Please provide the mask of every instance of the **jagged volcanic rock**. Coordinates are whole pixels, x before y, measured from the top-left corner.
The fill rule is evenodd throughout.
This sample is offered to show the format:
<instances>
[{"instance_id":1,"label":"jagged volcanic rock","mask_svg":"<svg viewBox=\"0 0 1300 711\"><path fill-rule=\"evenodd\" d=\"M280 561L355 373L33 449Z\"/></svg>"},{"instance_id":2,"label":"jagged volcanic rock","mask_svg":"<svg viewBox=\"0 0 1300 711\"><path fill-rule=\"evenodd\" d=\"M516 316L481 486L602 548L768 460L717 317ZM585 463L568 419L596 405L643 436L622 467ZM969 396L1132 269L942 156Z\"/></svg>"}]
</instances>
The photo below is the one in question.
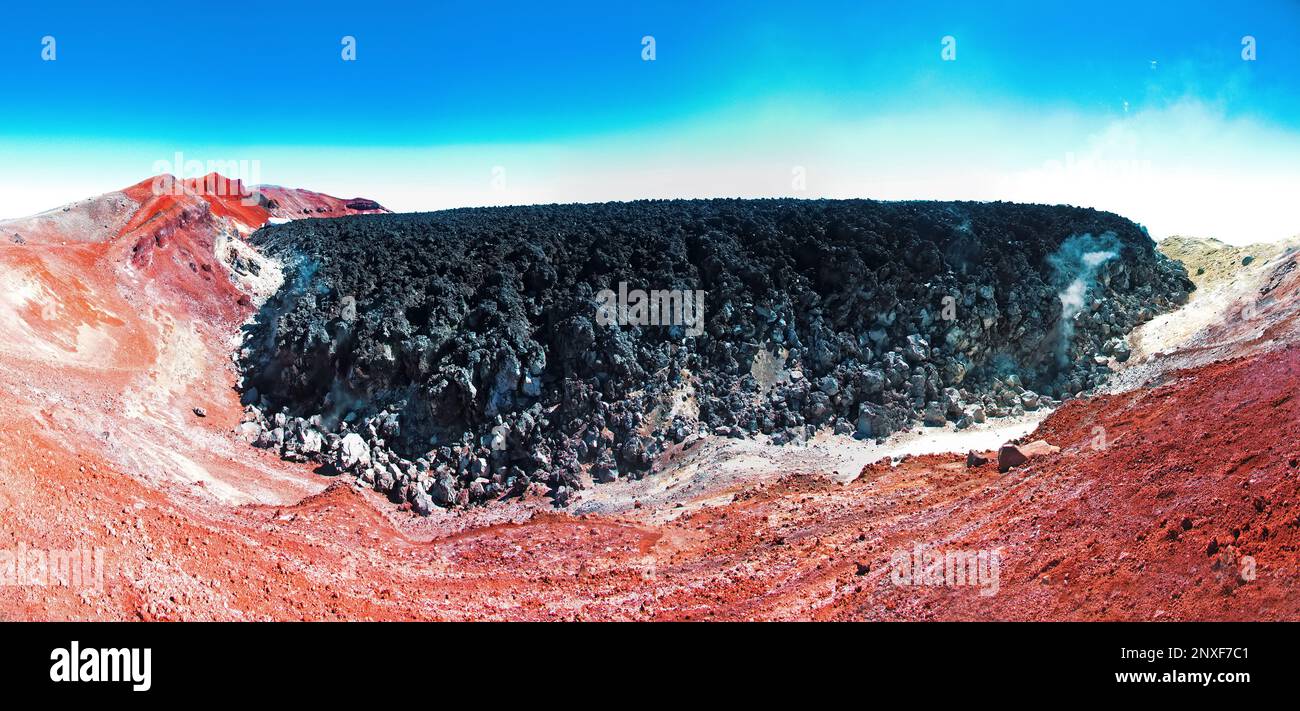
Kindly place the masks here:
<instances>
[{"instance_id":1,"label":"jagged volcanic rock","mask_svg":"<svg viewBox=\"0 0 1300 711\"><path fill-rule=\"evenodd\" d=\"M1158 253L1142 229L1127 219L1090 209L992 203L759 200L710 200L497 208L315 220L263 228L251 240L286 265L286 282L249 328L241 354L246 402L260 427L258 442L290 456L328 462L422 511L521 492L535 482L546 483L561 505L584 480L644 475L666 444L702 431L733 436L766 433L778 443L802 439L819 427L876 438L916 422L964 424L1054 403L1097 385L1131 327L1183 301L1193 287L1182 268ZM614 299L630 311L607 324L611 294L674 289L685 302L702 291L703 321L691 322L686 311L665 313L673 323L647 322L628 299Z\"/></svg>"}]
</instances>

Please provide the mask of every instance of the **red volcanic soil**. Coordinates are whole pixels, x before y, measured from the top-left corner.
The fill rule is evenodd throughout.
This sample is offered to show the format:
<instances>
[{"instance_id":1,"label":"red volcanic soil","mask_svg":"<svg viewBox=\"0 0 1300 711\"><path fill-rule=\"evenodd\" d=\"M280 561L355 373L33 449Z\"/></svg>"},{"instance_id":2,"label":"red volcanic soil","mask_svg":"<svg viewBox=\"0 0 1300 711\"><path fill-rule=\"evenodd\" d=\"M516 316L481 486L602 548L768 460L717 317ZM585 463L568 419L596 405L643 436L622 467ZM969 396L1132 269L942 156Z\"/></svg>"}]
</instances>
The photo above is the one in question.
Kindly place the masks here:
<instances>
[{"instance_id":1,"label":"red volcanic soil","mask_svg":"<svg viewBox=\"0 0 1300 711\"><path fill-rule=\"evenodd\" d=\"M1067 403L1028 438L1044 438L1062 450L998 475L995 462L968 469L964 455L934 455L874 464L846 484L812 469L745 486L731 496L708 490L616 515L579 515L553 510L543 497L418 517L368 493L250 447L233 435L241 415L230 362L231 336L253 307L229 278L219 249L223 232L247 230L267 218L222 199L145 195L137 185L111 198L130 202L122 211L95 206L106 232L59 239L53 223L23 223L42 240L0 243L0 273L9 285L0 300L0 390L0 550L103 548L106 561L103 587L0 585L0 619L902 619L1299 619L1300 405L1300 347L1287 347L1171 374L1159 387ZM895 585L891 557L919 546L938 551L999 551L997 588ZM313 194L280 191L277 205L299 210L331 205Z\"/></svg>"},{"instance_id":2,"label":"red volcanic soil","mask_svg":"<svg viewBox=\"0 0 1300 711\"><path fill-rule=\"evenodd\" d=\"M969 549L1005 546L998 594L979 598L943 590L867 588L824 611L826 617L1006 619L1300 619L1300 593L1295 572L1300 561L1300 468L1300 405L1294 394L1300 372L1300 348L1294 347L1173 374L1169 383L1154 389L1067 403L1033 434L1062 447L1062 452L999 476L986 464L987 481L941 506L953 506L944 523L925 535L947 547ZM970 484L955 462L916 460L898 468L930 477L947 470L957 490ZM868 481L881 471L878 467L863 472ZM916 533L900 531L900 544Z\"/></svg>"}]
</instances>

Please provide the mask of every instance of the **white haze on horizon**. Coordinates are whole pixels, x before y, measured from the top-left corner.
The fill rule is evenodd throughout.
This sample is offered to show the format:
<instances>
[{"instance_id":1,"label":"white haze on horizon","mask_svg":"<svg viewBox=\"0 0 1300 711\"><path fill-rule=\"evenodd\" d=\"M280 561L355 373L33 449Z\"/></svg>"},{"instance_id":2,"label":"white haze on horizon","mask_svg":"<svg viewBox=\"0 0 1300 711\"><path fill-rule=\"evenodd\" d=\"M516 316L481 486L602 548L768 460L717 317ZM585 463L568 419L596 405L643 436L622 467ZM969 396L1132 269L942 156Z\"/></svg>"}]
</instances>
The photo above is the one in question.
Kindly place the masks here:
<instances>
[{"instance_id":1,"label":"white haze on horizon","mask_svg":"<svg viewBox=\"0 0 1300 711\"><path fill-rule=\"evenodd\" d=\"M616 135L594 136L565 142L398 148L279 146L183 146L50 141L38 147L0 144L11 160L0 182L0 219L25 216L131 185L149 176L155 163L182 150L187 158L259 161L261 182L313 190L345 198L368 197L400 212L479 206L704 197L762 197L985 200L1081 205L1114 212L1144 225L1155 239L1176 235L1214 237L1232 244L1275 241L1300 234L1293 204L1300 192L1300 136L1247 119L1231 119L1202 101L1183 102L1099 118L1065 112L1038 114L1014 108L930 110L857 119L782 106L761 107Z\"/></svg>"}]
</instances>

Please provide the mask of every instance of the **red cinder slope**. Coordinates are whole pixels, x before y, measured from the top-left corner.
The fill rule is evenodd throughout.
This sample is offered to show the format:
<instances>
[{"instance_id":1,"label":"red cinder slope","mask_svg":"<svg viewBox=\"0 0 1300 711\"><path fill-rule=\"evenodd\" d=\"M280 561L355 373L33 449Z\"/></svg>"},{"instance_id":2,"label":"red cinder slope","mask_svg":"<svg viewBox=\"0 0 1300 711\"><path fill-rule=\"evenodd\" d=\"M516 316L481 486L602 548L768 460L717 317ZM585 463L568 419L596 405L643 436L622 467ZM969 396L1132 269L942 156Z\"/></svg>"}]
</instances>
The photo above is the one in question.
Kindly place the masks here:
<instances>
[{"instance_id":1,"label":"red cinder slope","mask_svg":"<svg viewBox=\"0 0 1300 711\"><path fill-rule=\"evenodd\" d=\"M232 284L216 263L236 256L225 247L229 241L241 239L277 216L298 219L386 211L374 201L349 201L312 192L273 187L246 188L241 181L213 174L198 179L180 181L168 175L156 176L121 191L140 206L113 239L131 241L130 264L153 283L167 286L172 295L201 309L206 320L228 321L231 317L245 318L249 312L249 298ZM312 206L289 216L284 207Z\"/></svg>"},{"instance_id":2,"label":"red cinder slope","mask_svg":"<svg viewBox=\"0 0 1300 711\"><path fill-rule=\"evenodd\" d=\"M113 518L138 505L173 513L201 505L294 501L323 487L320 477L263 456L232 435L241 415L230 358L232 334L255 309L249 294L232 284L231 257L257 258L241 237L268 220L272 211L256 203L259 195L230 180L220 191L191 182L176 185L164 177L24 219L0 222L0 276L7 286L0 294L0 416L4 456L0 458L0 545L56 548L84 541L116 550L123 560L148 559L139 539ZM41 601L45 588L0 586L0 617L121 616L89 613L95 606L42 614L16 612L4 602L13 597ZM334 198L324 216L356 213ZM302 200L321 201L314 192Z\"/></svg>"},{"instance_id":3,"label":"red cinder slope","mask_svg":"<svg viewBox=\"0 0 1300 711\"><path fill-rule=\"evenodd\" d=\"M958 460L905 462L902 474L870 470L863 476L947 475L956 487L936 486L926 495L939 497L927 509L944 515L909 531L895 526L881 552L914 540L945 549L1004 549L998 594L982 598L969 589L895 587L884 572L865 581L864 589L819 612L819 616L922 619L1300 619L1300 403L1295 388L1300 379L1300 347L1290 347L1178 373L1158 388L1068 403L1034 434L1062 447L1062 453L998 477L989 465L971 479ZM876 554L874 564L887 570L889 561Z\"/></svg>"}]
</instances>

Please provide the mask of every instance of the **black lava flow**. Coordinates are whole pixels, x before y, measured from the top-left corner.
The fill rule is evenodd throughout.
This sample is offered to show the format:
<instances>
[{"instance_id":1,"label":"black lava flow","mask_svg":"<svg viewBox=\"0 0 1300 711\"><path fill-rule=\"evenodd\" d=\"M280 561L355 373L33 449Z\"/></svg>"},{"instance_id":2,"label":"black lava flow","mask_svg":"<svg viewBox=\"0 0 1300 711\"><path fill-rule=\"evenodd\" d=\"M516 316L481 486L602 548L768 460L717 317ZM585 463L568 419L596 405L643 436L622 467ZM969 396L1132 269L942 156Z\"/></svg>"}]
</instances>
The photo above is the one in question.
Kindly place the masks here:
<instances>
[{"instance_id":1,"label":"black lava flow","mask_svg":"<svg viewBox=\"0 0 1300 711\"><path fill-rule=\"evenodd\" d=\"M427 513L435 506L468 505L544 487L560 506L587 483L650 474L664 449L700 435L767 436L776 444L803 441L820 428L875 439L917 424L962 426L1051 404L1093 389L1128 351L1123 337L1137 324L1184 301L1193 287L1180 265L1165 258L1140 226L1114 214L1083 208L995 203L786 200L692 200L473 209L306 220L261 229L251 241L285 266L285 283L249 324L239 358L252 440L291 459L316 461ZM653 323L636 309L636 290L702 298L702 321L691 323L685 310L666 309Z\"/></svg>"}]
</instances>

